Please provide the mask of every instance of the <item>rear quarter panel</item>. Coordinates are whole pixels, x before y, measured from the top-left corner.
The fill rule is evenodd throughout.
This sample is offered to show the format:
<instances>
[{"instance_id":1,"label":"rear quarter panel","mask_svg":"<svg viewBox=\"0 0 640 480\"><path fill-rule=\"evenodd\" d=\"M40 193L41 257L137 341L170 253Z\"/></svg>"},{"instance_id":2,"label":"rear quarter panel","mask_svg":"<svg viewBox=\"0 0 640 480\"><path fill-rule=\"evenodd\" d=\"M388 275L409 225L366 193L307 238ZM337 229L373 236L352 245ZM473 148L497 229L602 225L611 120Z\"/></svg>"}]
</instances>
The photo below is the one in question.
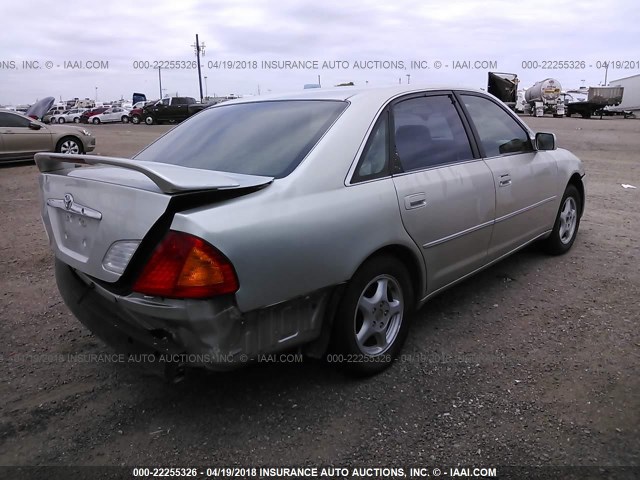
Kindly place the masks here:
<instances>
[{"instance_id":1,"label":"rear quarter panel","mask_svg":"<svg viewBox=\"0 0 640 480\"><path fill-rule=\"evenodd\" d=\"M400 220L396 194L391 178L347 188L342 186L330 191L312 193L291 198L288 189L276 182L262 191L212 207L176 214L171 229L192 233L205 239L225 254L235 266L240 286L236 298L240 310L247 311L285 301L320 289L347 281L366 258L381 247L388 245L402 245L412 250L417 258L421 258L416 246L408 236Z\"/></svg>"}]
</instances>

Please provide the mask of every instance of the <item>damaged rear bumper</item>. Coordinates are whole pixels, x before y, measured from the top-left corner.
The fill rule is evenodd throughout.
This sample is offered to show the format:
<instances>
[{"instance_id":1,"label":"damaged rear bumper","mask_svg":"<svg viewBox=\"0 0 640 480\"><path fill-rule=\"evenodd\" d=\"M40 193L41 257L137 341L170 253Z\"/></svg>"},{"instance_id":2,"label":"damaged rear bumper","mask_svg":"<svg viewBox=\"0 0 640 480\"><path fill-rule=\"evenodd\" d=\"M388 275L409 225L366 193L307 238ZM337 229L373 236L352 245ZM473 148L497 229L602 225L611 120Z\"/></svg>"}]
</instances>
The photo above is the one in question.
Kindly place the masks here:
<instances>
[{"instance_id":1,"label":"damaged rear bumper","mask_svg":"<svg viewBox=\"0 0 640 480\"><path fill-rule=\"evenodd\" d=\"M64 301L75 316L96 335L120 353L135 354L154 354L160 358L215 370L229 370L240 367L262 355L284 351L310 343L320 337L326 312L330 303L332 288L327 288L293 300L245 313L239 311L231 295L209 300L164 299L134 294L124 296L116 295L57 259L55 269L58 287Z\"/></svg>"}]
</instances>

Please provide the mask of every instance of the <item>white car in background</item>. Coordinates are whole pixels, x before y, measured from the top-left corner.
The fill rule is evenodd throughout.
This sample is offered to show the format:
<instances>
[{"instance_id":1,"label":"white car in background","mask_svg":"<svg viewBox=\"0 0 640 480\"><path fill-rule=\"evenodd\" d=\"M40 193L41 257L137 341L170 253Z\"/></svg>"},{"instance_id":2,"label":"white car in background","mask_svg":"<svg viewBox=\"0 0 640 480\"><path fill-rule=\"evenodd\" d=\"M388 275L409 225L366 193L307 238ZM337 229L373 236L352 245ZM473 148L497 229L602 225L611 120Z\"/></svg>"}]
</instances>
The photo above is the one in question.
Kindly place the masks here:
<instances>
[{"instance_id":1,"label":"white car in background","mask_svg":"<svg viewBox=\"0 0 640 480\"><path fill-rule=\"evenodd\" d=\"M76 109L72 109L58 114L53 115L50 120L50 123L59 123L61 124L69 122L70 123L80 123L80 115L88 109L81 108Z\"/></svg>"},{"instance_id":2,"label":"white car in background","mask_svg":"<svg viewBox=\"0 0 640 480\"><path fill-rule=\"evenodd\" d=\"M129 123L129 110L124 109L120 107L112 107L102 113L94 115L90 117L90 122L94 124L106 123L111 122L116 122Z\"/></svg>"}]
</instances>

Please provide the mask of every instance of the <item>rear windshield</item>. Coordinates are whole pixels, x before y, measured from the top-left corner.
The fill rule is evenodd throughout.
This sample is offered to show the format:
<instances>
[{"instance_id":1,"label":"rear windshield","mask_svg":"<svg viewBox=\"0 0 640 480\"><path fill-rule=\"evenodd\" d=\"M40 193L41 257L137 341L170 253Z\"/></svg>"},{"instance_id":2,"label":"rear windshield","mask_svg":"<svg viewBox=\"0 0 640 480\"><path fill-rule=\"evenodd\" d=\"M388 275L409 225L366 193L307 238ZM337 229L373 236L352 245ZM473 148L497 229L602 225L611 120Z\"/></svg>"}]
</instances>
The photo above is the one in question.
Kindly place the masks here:
<instances>
[{"instance_id":1,"label":"rear windshield","mask_svg":"<svg viewBox=\"0 0 640 480\"><path fill-rule=\"evenodd\" d=\"M287 101L271 101L220 106L204 110L166 134L137 155L138 160L151 161L204 169L282 178L293 171L347 106L347 102L318 100L291 100Z\"/></svg>"}]
</instances>

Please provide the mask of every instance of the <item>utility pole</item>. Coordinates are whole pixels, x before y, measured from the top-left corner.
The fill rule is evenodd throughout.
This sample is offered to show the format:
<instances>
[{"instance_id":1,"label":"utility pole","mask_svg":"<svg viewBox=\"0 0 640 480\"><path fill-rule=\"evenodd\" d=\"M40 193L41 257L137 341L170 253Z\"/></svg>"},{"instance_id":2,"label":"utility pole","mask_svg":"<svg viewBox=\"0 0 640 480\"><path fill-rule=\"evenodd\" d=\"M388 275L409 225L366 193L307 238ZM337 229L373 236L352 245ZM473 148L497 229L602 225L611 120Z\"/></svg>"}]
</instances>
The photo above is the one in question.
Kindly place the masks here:
<instances>
[{"instance_id":1,"label":"utility pole","mask_svg":"<svg viewBox=\"0 0 640 480\"><path fill-rule=\"evenodd\" d=\"M159 87L160 97L158 98L162 99L162 91L161 74L161 68L159 65L158 69L159 83Z\"/></svg>"},{"instance_id":2,"label":"utility pole","mask_svg":"<svg viewBox=\"0 0 640 480\"><path fill-rule=\"evenodd\" d=\"M202 78L201 73L200 54L205 55L205 46L204 42L200 46L198 33L196 35L196 42L192 46L194 47L197 58L198 74L199 85L200 101L203 102L203 97Z\"/></svg>"}]
</instances>

